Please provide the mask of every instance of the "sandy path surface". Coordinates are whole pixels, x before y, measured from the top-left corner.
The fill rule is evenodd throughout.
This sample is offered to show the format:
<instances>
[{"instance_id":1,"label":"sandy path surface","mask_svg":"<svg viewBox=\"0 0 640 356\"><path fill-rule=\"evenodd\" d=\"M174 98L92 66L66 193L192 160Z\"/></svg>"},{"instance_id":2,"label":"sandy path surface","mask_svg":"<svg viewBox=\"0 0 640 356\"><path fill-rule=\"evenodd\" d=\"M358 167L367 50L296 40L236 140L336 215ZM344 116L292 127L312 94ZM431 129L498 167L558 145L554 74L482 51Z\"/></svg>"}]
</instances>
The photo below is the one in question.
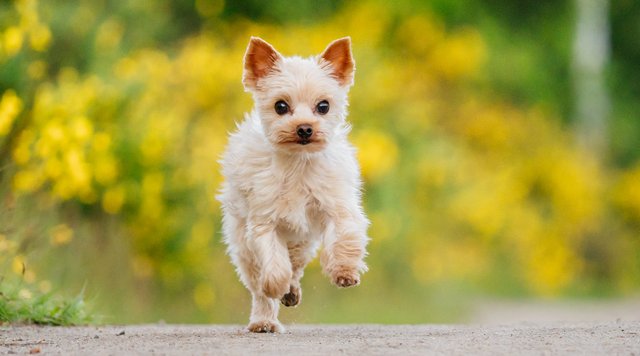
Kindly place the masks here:
<instances>
[{"instance_id":1,"label":"sandy path surface","mask_svg":"<svg viewBox=\"0 0 640 356\"><path fill-rule=\"evenodd\" d=\"M500 325L289 325L286 334L250 334L240 326L216 325L159 325L71 327L0 326L0 354L110 354L114 355L137 354L210 354L235 355L256 354L265 355L300 354L311 355L344 354L372 355L407 354L485 354L490 355L537 354L563 354L640 355L640 321L618 321L607 322L553 323L533 324L521 323Z\"/></svg>"}]
</instances>

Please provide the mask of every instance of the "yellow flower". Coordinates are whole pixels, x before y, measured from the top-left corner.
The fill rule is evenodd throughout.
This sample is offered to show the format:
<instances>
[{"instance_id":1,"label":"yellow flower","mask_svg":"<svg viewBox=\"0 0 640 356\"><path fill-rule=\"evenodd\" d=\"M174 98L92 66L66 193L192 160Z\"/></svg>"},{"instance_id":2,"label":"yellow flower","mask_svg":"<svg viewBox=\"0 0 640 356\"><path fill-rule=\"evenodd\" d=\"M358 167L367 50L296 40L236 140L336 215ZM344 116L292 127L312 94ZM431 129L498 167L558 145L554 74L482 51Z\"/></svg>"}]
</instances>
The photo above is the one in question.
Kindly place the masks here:
<instances>
[{"instance_id":1,"label":"yellow flower","mask_svg":"<svg viewBox=\"0 0 640 356\"><path fill-rule=\"evenodd\" d=\"M23 275L26 269L26 261L24 256L22 255L17 255L13 258L12 265L12 270L15 274L22 275Z\"/></svg>"},{"instance_id":2,"label":"yellow flower","mask_svg":"<svg viewBox=\"0 0 640 356\"><path fill-rule=\"evenodd\" d=\"M374 180L380 178L389 172L396 165L398 153L398 147L390 136L380 131L372 129L368 129L362 131L354 137L354 142L358 149L358 159L361 166L363 176L367 179Z\"/></svg>"},{"instance_id":3,"label":"yellow flower","mask_svg":"<svg viewBox=\"0 0 640 356\"><path fill-rule=\"evenodd\" d=\"M67 244L73 239L74 231L70 227L65 224L60 224L50 229L49 233L50 237L51 244L54 246L58 246Z\"/></svg>"},{"instance_id":4,"label":"yellow flower","mask_svg":"<svg viewBox=\"0 0 640 356\"><path fill-rule=\"evenodd\" d=\"M13 151L12 154L15 163L19 165L26 165L29 161L31 157L31 151L30 147L35 137L33 131L29 129L25 129L18 138L16 146Z\"/></svg>"},{"instance_id":5,"label":"yellow flower","mask_svg":"<svg viewBox=\"0 0 640 356\"><path fill-rule=\"evenodd\" d=\"M89 139L93 132L93 126L90 120L83 116L78 116L72 121L71 128L72 132L74 136L79 142L83 142Z\"/></svg>"},{"instance_id":6,"label":"yellow flower","mask_svg":"<svg viewBox=\"0 0 640 356\"><path fill-rule=\"evenodd\" d=\"M455 79L475 73L483 62L485 57L485 47L483 39L477 31L472 29L466 29L456 33L442 41L434 51L431 58L431 63L435 70L440 73L447 79Z\"/></svg>"},{"instance_id":7,"label":"yellow flower","mask_svg":"<svg viewBox=\"0 0 640 356\"><path fill-rule=\"evenodd\" d=\"M622 174L613 191L613 202L620 207L624 215L639 222L640 220L640 162L636 167Z\"/></svg>"},{"instance_id":8,"label":"yellow flower","mask_svg":"<svg viewBox=\"0 0 640 356\"><path fill-rule=\"evenodd\" d=\"M93 137L92 141L92 145L93 149L97 152L105 152L109 150L111 146L112 142L112 139L110 135L103 132L97 132Z\"/></svg>"},{"instance_id":9,"label":"yellow flower","mask_svg":"<svg viewBox=\"0 0 640 356\"><path fill-rule=\"evenodd\" d=\"M112 187L105 191L102 198L102 206L105 212L112 214L117 214L121 209L125 201L126 195L124 187L121 185L117 185L119 186Z\"/></svg>"},{"instance_id":10,"label":"yellow flower","mask_svg":"<svg viewBox=\"0 0 640 356\"><path fill-rule=\"evenodd\" d=\"M52 38L51 32L48 27L43 25L39 24L31 29L30 40L30 44L32 49L36 51L41 52L45 51L48 47L51 41L51 36Z\"/></svg>"},{"instance_id":11,"label":"yellow flower","mask_svg":"<svg viewBox=\"0 0 640 356\"><path fill-rule=\"evenodd\" d=\"M33 192L41 186L42 180L38 173L32 170L21 170L16 173L13 178L13 187L15 191L22 192Z\"/></svg>"},{"instance_id":12,"label":"yellow flower","mask_svg":"<svg viewBox=\"0 0 640 356\"><path fill-rule=\"evenodd\" d=\"M94 172L96 181L105 186L110 184L114 182L118 175L118 167L116 161L110 156L102 156L100 157L94 158Z\"/></svg>"},{"instance_id":13,"label":"yellow flower","mask_svg":"<svg viewBox=\"0 0 640 356\"><path fill-rule=\"evenodd\" d=\"M167 146L168 140L163 137L167 132L161 132L162 129L159 128L159 124L153 124L143 141L141 146L141 150L143 155L143 161L146 165L151 166L156 165L163 161L167 152Z\"/></svg>"},{"instance_id":14,"label":"yellow flower","mask_svg":"<svg viewBox=\"0 0 640 356\"><path fill-rule=\"evenodd\" d=\"M52 118L51 121L46 124L43 129L43 138L44 142L50 142L54 144L60 144L64 148L66 145L65 132L64 127L60 124L56 118ZM42 155L46 155L50 152L46 152Z\"/></svg>"},{"instance_id":15,"label":"yellow flower","mask_svg":"<svg viewBox=\"0 0 640 356\"><path fill-rule=\"evenodd\" d=\"M10 90L5 91L0 102L0 136L3 136L9 133L15 119L22 109L22 101L13 90L9 89Z\"/></svg>"},{"instance_id":16,"label":"yellow flower","mask_svg":"<svg viewBox=\"0 0 640 356\"><path fill-rule=\"evenodd\" d=\"M74 189L69 180L65 179L56 180L53 188L53 194L62 200L66 200L71 199L74 193Z\"/></svg>"},{"instance_id":17,"label":"yellow flower","mask_svg":"<svg viewBox=\"0 0 640 356\"><path fill-rule=\"evenodd\" d=\"M45 161L44 168L46 174L48 178L54 180L61 177L63 171L62 168L63 168L61 163L59 159L55 158L50 158Z\"/></svg>"},{"instance_id":18,"label":"yellow flower","mask_svg":"<svg viewBox=\"0 0 640 356\"><path fill-rule=\"evenodd\" d=\"M19 52L22 46L23 40L23 34L22 30L18 27L13 26L5 30L4 35L3 41L4 47L6 54L10 57L14 56L18 52Z\"/></svg>"},{"instance_id":19,"label":"yellow flower","mask_svg":"<svg viewBox=\"0 0 640 356\"><path fill-rule=\"evenodd\" d=\"M529 278L529 282L536 292L542 295L552 296L558 294L574 277L581 267L581 263L576 257L572 250L556 236L551 236L537 241L535 245L531 248L527 274Z\"/></svg>"},{"instance_id":20,"label":"yellow flower","mask_svg":"<svg viewBox=\"0 0 640 356\"><path fill-rule=\"evenodd\" d=\"M78 148L71 148L67 153L65 157L65 166L68 171L70 180L73 186L77 190L81 190L89 187L91 180L91 172L87 164L84 153Z\"/></svg>"}]
</instances>

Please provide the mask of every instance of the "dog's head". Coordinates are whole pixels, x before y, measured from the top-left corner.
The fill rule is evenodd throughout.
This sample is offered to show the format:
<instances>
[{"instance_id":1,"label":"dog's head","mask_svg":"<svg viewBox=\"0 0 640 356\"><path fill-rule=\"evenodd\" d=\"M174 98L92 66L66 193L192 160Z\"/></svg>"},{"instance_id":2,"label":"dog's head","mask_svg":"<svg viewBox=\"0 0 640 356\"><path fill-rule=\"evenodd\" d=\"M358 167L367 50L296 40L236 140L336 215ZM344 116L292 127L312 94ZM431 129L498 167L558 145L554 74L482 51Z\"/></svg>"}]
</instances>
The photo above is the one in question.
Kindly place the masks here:
<instances>
[{"instance_id":1,"label":"dog's head","mask_svg":"<svg viewBox=\"0 0 640 356\"><path fill-rule=\"evenodd\" d=\"M347 108L347 94L352 84L355 67L351 51L350 38L346 37L330 43L323 53L316 57L303 59L299 57L283 57L269 44L260 38L252 37L248 46L244 59L243 83L246 90L252 93L261 118L265 133L270 143L278 149L293 152L316 152L322 150L332 139L345 120Z\"/></svg>"}]
</instances>

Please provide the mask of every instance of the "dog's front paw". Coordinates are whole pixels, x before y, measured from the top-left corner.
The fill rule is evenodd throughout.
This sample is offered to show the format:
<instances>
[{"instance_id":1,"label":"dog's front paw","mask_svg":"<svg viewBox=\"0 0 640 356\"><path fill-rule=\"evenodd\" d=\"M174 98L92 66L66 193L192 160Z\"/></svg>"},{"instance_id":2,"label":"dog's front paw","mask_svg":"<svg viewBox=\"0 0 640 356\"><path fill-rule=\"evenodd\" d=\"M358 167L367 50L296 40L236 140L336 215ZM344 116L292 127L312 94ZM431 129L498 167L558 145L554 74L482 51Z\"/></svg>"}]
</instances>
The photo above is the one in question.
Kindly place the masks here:
<instances>
[{"instance_id":1,"label":"dog's front paw","mask_svg":"<svg viewBox=\"0 0 640 356\"><path fill-rule=\"evenodd\" d=\"M283 333L285 330L283 326L277 321L263 320L264 321L253 322L249 324L247 328L250 332L259 333Z\"/></svg>"},{"instance_id":2,"label":"dog's front paw","mask_svg":"<svg viewBox=\"0 0 640 356\"><path fill-rule=\"evenodd\" d=\"M302 288L291 285L290 288L289 292L284 295L281 299L281 303L286 306L289 307L296 306L300 303L302 294L301 289Z\"/></svg>"},{"instance_id":3,"label":"dog's front paw","mask_svg":"<svg viewBox=\"0 0 640 356\"><path fill-rule=\"evenodd\" d=\"M332 275L332 282L337 286L343 288L359 285L360 281L359 273L355 270L343 268L338 268Z\"/></svg>"}]
</instances>

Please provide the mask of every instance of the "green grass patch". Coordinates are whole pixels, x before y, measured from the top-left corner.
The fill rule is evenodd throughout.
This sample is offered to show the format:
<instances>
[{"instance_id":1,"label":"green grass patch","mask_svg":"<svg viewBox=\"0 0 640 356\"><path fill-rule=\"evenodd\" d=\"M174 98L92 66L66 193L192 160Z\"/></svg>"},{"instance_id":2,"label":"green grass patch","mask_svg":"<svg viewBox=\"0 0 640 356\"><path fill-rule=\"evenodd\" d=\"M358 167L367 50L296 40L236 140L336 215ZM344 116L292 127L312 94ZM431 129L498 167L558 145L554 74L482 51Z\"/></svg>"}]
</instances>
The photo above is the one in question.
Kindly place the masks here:
<instances>
[{"instance_id":1,"label":"green grass patch","mask_svg":"<svg viewBox=\"0 0 640 356\"><path fill-rule=\"evenodd\" d=\"M14 284L10 282L0 282L0 324L9 323L51 325L80 325L87 324L94 321L87 309L82 292L76 296L68 299L49 293L42 293L36 292L21 284L23 283Z\"/></svg>"}]
</instances>

